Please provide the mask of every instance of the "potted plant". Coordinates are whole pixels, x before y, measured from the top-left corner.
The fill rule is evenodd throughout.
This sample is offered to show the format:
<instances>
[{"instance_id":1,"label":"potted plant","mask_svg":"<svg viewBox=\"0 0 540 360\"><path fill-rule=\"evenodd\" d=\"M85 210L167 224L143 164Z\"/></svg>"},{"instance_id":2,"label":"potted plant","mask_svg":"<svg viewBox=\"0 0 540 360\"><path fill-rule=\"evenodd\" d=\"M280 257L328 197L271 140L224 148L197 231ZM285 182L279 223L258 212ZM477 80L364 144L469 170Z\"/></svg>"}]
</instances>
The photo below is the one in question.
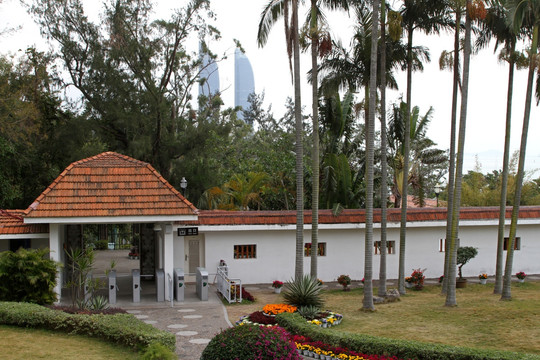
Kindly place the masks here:
<instances>
[{"instance_id":1,"label":"potted plant","mask_svg":"<svg viewBox=\"0 0 540 360\"><path fill-rule=\"evenodd\" d=\"M456 288L462 288L466 287L467 279L463 278L462 273L462 267L472 259L478 254L478 249L470 246L465 247L459 247L457 251L458 280L456 278Z\"/></svg>"},{"instance_id":2,"label":"potted plant","mask_svg":"<svg viewBox=\"0 0 540 360\"><path fill-rule=\"evenodd\" d=\"M444 275L441 275L439 278L438 282L440 283L438 284L442 284L444 280Z\"/></svg>"},{"instance_id":3,"label":"potted plant","mask_svg":"<svg viewBox=\"0 0 540 360\"><path fill-rule=\"evenodd\" d=\"M412 288L414 286L412 277L405 277L405 287L408 288Z\"/></svg>"},{"instance_id":4,"label":"potted plant","mask_svg":"<svg viewBox=\"0 0 540 360\"><path fill-rule=\"evenodd\" d=\"M425 276L423 273L424 273L426 269L422 269L418 268L419 269L413 269L413 271L410 277L410 282L414 287L414 289L418 290L422 290L423 288Z\"/></svg>"},{"instance_id":5,"label":"potted plant","mask_svg":"<svg viewBox=\"0 0 540 360\"><path fill-rule=\"evenodd\" d=\"M527 275L523 271L519 271L521 272L516 273L516 277L517 277L519 282L523 283Z\"/></svg>"},{"instance_id":6,"label":"potted plant","mask_svg":"<svg viewBox=\"0 0 540 360\"><path fill-rule=\"evenodd\" d=\"M283 286L283 282L276 280L274 282L273 280L272 286L274 289L274 293L280 293Z\"/></svg>"},{"instance_id":7,"label":"potted plant","mask_svg":"<svg viewBox=\"0 0 540 360\"><path fill-rule=\"evenodd\" d=\"M481 284L485 285L487 282L487 278L489 276L485 273L483 273L479 275L479 279Z\"/></svg>"},{"instance_id":8,"label":"potted plant","mask_svg":"<svg viewBox=\"0 0 540 360\"><path fill-rule=\"evenodd\" d=\"M349 291L348 285L352 284L351 283L351 277L350 279L349 275L343 275L343 274L339 276L337 280L339 284L343 286L343 290L345 291Z\"/></svg>"}]
</instances>

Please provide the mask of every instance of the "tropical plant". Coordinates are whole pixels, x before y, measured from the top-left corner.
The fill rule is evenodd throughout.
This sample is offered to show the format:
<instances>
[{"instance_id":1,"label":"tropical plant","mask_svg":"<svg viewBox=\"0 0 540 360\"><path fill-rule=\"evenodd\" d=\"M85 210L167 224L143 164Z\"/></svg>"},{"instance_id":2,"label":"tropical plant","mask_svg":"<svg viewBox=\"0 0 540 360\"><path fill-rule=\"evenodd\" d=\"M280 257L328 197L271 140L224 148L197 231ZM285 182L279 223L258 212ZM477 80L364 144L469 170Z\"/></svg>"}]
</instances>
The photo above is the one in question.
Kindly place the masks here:
<instances>
[{"instance_id":1,"label":"tropical plant","mask_svg":"<svg viewBox=\"0 0 540 360\"><path fill-rule=\"evenodd\" d=\"M17 252L5 251L0 253L0 301L25 302L39 304L52 304L56 299L56 294L54 288L56 284L57 264L48 258L49 253L49 249L33 249L27 250L21 247Z\"/></svg>"},{"instance_id":2,"label":"tropical plant","mask_svg":"<svg viewBox=\"0 0 540 360\"><path fill-rule=\"evenodd\" d=\"M531 0L508 0L507 5L509 13L509 19L515 33L518 33L524 24L525 19L529 22L528 25L532 27L532 38L529 56L529 67L522 133L520 147L519 163L515 188L509 235L509 241L506 260L501 299L506 300L511 299L511 278L514 250L514 244L517 227L518 215L520 206L522 187L524 175L524 167L531 107L534 75L537 63L538 34L540 23L540 2Z\"/></svg>"},{"instance_id":3,"label":"tropical plant","mask_svg":"<svg viewBox=\"0 0 540 360\"><path fill-rule=\"evenodd\" d=\"M299 307L304 306L314 306L320 308L323 306L324 302L320 292L322 288L316 279L311 278L309 275L305 275L299 279L296 279L285 284L285 288L282 295L286 303L292 305Z\"/></svg>"},{"instance_id":4,"label":"tropical plant","mask_svg":"<svg viewBox=\"0 0 540 360\"><path fill-rule=\"evenodd\" d=\"M70 290L72 305L82 309L90 307L90 303L89 302L94 295L94 291L101 285L99 279L92 279L91 274L93 270L94 262L94 251L89 246L85 249L75 248L66 249L65 253L67 258L68 281L67 281L65 286Z\"/></svg>"},{"instance_id":5,"label":"tropical plant","mask_svg":"<svg viewBox=\"0 0 540 360\"><path fill-rule=\"evenodd\" d=\"M419 107L414 106L411 112L409 129L410 135L409 170L406 172L410 175L407 183L412 186L415 202L421 207L425 206L425 199L426 193L431 193L433 188L438 184L445 173L447 165L447 155L445 151L435 148L435 143L425 135L432 118L433 109L431 108L421 117ZM407 103L402 102L398 105L394 104L391 111L388 133L388 143L392 159L393 183L392 191L394 195L394 207L400 207L403 189L403 184L405 152L404 145L406 114Z\"/></svg>"},{"instance_id":6,"label":"tropical plant","mask_svg":"<svg viewBox=\"0 0 540 360\"><path fill-rule=\"evenodd\" d=\"M312 306L303 306L298 308L297 312L303 317L308 320L312 320L316 318L319 314L320 310L318 307Z\"/></svg>"},{"instance_id":7,"label":"tropical plant","mask_svg":"<svg viewBox=\"0 0 540 360\"><path fill-rule=\"evenodd\" d=\"M466 246L464 247L459 247L457 251L457 261L456 259L458 269L458 273L459 279L463 279L462 272L462 267L466 264L478 254L478 249L470 246Z\"/></svg>"}]
</instances>

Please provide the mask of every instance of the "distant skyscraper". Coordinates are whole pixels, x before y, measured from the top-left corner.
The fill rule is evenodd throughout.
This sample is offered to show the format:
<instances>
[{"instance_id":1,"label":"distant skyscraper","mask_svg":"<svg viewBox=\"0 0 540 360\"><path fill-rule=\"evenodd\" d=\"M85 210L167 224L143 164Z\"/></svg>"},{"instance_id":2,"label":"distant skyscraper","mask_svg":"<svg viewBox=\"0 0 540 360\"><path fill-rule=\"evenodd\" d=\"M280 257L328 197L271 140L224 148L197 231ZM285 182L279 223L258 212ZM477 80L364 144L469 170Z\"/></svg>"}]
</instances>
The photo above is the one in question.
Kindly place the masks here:
<instances>
[{"instance_id":1,"label":"distant skyscraper","mask_svg":"<svg viewBox=\"0 0 540 360\"><path fill-rule=\"evenodd\" d=\"M245 54L238 49L236 49L235 54L235 106L241 106L245 110L249 107L248 98L249 94L254 93L255 89L253 71L249 60ZM238 118L243 119L242 112L238 112Z\"/></svg>"},{"instance_id":2,"label":"distant skyscraper","mask_svg":"<svg viewBox=\"0 0 540 360\"><path fill-rule=\"evenodd\" d=\"M199 82L199 95L204 95L209 98L210 96L220 92L220 88L219 73L217 64L207 53L203 53L202 47L200 47L199 52L202 57L202 61L200 79L205 81Z\"/></svg>"}]
</instances>

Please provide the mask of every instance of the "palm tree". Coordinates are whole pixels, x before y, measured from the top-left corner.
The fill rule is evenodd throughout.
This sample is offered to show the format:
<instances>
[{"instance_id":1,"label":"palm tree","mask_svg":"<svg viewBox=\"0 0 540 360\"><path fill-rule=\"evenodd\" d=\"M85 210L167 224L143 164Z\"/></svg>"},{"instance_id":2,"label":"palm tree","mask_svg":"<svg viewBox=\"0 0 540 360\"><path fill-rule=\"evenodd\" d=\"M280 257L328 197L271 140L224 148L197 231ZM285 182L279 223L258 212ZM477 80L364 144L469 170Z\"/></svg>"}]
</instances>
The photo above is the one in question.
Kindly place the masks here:
<instances>
[{"instance_id":1,"label":"palm tree","mask_svg":"<svg viewBox=\"0 0 540 360\"><path fill-rule=\"evenodd\" d=\"M303 232L304 228L303 223L303 198L304 194L303 181L303 144L302 140L303 128L301 109L300 64L300 55L298 27L298 0L270 0L262 12L257 35L259 46L264 46L267 41L269 33L272 27L279 18L283 16L285 23L285 31L287 50L289 61L293 75L294 90L295 122L296 142L295 146L296 158L296 226L295 279L300 280L303 275ZM292 13L289 19L289 6ZM291 56L294 62L291 65Z\"/></svg>"},{"instance_id":2,"label":"palm tree","mask_svg":"<svg viewBox=\"0 0 540 360\"><path fill-rule=\"evenodd\" d=\"M318 56L322 49L326 49L327 45L321 48L319 44L321 40L328 44L331 42L328 36L321 37L321 26L320 21L324 20L324 16L318 16L321 14L320 1L316 0L311 0L311 6L309 16L305 24L309 24L309 36L311 40L311 57L312 67L311 71L312 91L312 118L313 130L312 134L313 138L312 163L312 214L311 263L310 274L312 278L316 279L318 263L317 259L318 239L319 194L319 172L320 168L319 149L320 145L319 138L318 102L319 98L318 91ZM348 5L347 1L330 0L321 1L332 8L340 7L347 11Z\"/></svg>"},{"instance_id":3,"label":"palm tree","mask_svg":"<svg viewBox=\"0 0 540 360\"><path fill-rule=\"evenodd\" d=\"M449 261L447 290L445 306L457 306L455 287L457 254L455 248L456 248L459 219L461 192L465 135L466 122L468 98L468 90L471 48L471 23L472 21L470 12L471 8L471 0L467 0L466 7L465 37L464 42L464 51L463 72L462 89L458 143L456 168L452 215L452 224L448 256Z\"/></svg>"},{"instance_id":4,"label":"palm tree","mask_svg":"<svg viewBox=\"0 0 540 360\"><path fill-rule=\"evenodd\" d=\"M378 26L373 26L371 36L371 50L369 96L369 118L367 122L366 151L366 223L365 238L364 289L363 310L374 311L372 279L373 275L373 207L374 149L375 125L376 100L377 94L377 60ZM373 18L378 20L379 8L379 0L373 0Z\"/></svg>"},{"instance_id":5,"label":"palm tree","mask_svg":"<svg viewBox=\"0 0 540 360\"><path fill-rule=\"evenodd\" d=\"M452 0L449 4L455 12L454 41L453 60L452 72L453 70L453 89L452 94L450 143L448 181L447 190L447 214L451 213L454 205L453 201L456 152L456 134L457 112L458 90L460 83L459 64L461 20L462 12L462 5L460 0ZM441 293L446 295L448 282L449 257L450 243L452 224L452 216L447 216L445 244L445 257L443 275L443 280Z\"/></svg>"},{"instance_id":6,"label":"palm tree","mask_svg":"<svg viewBox=\"0 0 540 360\"><path fill-rule=\"evenodd\" d=\"M500 44L504 45L501 55L507 59L509 66L506 115L505 138L500 200L499 207L499 218L495 281L494 294L501 294L503 282L504 242L506 206L509 171L510 145L511 119L513 86L514 70L518 55L515 50L516 46L517 37L508 21L507 12L503 5L498 0L491 0L485 21L482 24L481 32L476 43L478 47L483 47L488 45L491 38L495 37L495 52Z\"/></svg>"},{"instance_id":7,"label":"palm tree","mask_svg":"<svg viewBox=\"0 0 540 360\"><path fill-rule=\"evenodd\" d=\"M529 68L525 106L522 133L519 156L518 169L515 185L514 199L512 211L507 252L501 300L511 300L511 281L515 238L517 227L517 222L519 211L524 173L524 166L531 107L534 75L537 63L536 58L538 43L538 32L540 24L540 2L533 0L508 0L507 7L509 11L509 18L515 34L519 33L525 21L533 27L531 47L529 57Z\"/></svg>"},{"instance_id":8,"label":"palm tree","mask_svg":"<svg viewBox=\"0 0 540 360\"><path fill-rule=\"evenodd\" d=\"M410 118L411 107L412 87L413 55L412 54L413 34L415 30L419 29L427 33L438 32L442 26L450 25L446 16L445 1L420 0L405 0L401 11L403 27L407 33L407 64L406 119ZM409 123L405 122L404 152L406 155L403 162L404 173L402 183L402 204L400 226L400 240L399 263L398 289L401 294L406 294L404 283L405 275L406 222L407 222L407 201L408 189L407 191L409 161L408 156L410 143L409 132Z\"/></svg>"},{"instance_id":9,"label":"palm tree","mask_svg":"<svg viewBox=\"0 0 540 360\"><path fill-rule=\"evenodd\" d=\"M383 0L381 4L380 27L381 34L380 59L381 57L380 74L381 81L380 90L380 95L381 117L380 119L381 125L381 185L380 189L381 193L381 236L380 234L381 250L379 272L379 277L378 296L382 297L386 295L386 281L387 275L386 271L387 249L387 176L387 160L386 153L387 149L386 128L386 43L386 4Z\"/></svg>"},{"instance_id":10,"label":"palm tree","mask_svg":"<svg viewBox=\"0 0 540 360\"><path fill-rule=\"evenodd\" d=\"M409 164L409 171L408 185L411 185L415 193L415 201L421 207L425 205L424 198L428 188L433 188L442 176L447 160L447 153L443 150L434 148L435 143L430 139L426 137L426 132L432 117L433 109L431 108L421 117L418 106L414 106L411 113L409 124L410 151L408 155L410 159ZM393 161L392 160L394 174L393 189L395 200L395 207L399 207L401 198L404 170L403 165L405 156L404 147L404 131L406 119L406 104L402 101L398 107L395 103L390 116L388 135L388 141Z\"/></svg>"}]
</instances>

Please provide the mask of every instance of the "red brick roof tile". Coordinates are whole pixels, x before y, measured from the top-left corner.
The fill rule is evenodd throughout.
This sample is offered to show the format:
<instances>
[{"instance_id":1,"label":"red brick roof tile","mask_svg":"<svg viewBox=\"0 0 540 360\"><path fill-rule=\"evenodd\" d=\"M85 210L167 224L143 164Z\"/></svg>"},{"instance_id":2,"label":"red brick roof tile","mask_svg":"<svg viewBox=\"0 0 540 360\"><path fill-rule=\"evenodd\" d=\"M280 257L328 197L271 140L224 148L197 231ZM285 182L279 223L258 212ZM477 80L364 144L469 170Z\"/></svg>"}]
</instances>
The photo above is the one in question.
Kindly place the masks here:
<instances>
[{"instance_id":1,"label":"red brick roof tile","mask_svg":"<svg viewBox=\"0 0 540 360\"><path fill-rule=\"evenodd\" d=\"M49 228L48 224L24 224L23 219L24 210L4 210L0 209L0 235L9 235L28 234L47 233L49 232Z\"/></svg>"},{"instance_id":2,"label":"red brick roof tile","mask_svg":"<svg viewBox=\"0 0 540 360\"><path fill-rule=\"evenodd\" d=\"M25 211L25 217L32 218L87 217L144 216L189 215L197 214L198 210L171 185L149 164L114 152L106 152L95 156L75 162L69 165L53 182Z\"/></svg>"},{"instance_id":3,"label":"red brick roof tile","mask_svg":"<svg viewBox=\"0 0 540 360\"><path fill-rule=\"evenodd\" d=\"M239 211L201 210L197 221L176 222L179 224L204 225L289 225L296 224L296 211ZM319 224L365 223L365 210L345 209L337 216L333 215L331 210L319 210ZM447 208L415 208L407 210L407 222L443 221L447 220ZM460 220L498 220L499 212L499 207L473 207L460 209ZM519 215L519 219L540 219L540 206L521 206ZM388 209L388 223L396 223L400 221L401 209ZM381 209L374 209L374 223L381 223ZM311 224L311 213L308 209L304 215L304 224ZM510 218L511 208L506 209L506 219Z\"/></svg>"}]
</instances>

